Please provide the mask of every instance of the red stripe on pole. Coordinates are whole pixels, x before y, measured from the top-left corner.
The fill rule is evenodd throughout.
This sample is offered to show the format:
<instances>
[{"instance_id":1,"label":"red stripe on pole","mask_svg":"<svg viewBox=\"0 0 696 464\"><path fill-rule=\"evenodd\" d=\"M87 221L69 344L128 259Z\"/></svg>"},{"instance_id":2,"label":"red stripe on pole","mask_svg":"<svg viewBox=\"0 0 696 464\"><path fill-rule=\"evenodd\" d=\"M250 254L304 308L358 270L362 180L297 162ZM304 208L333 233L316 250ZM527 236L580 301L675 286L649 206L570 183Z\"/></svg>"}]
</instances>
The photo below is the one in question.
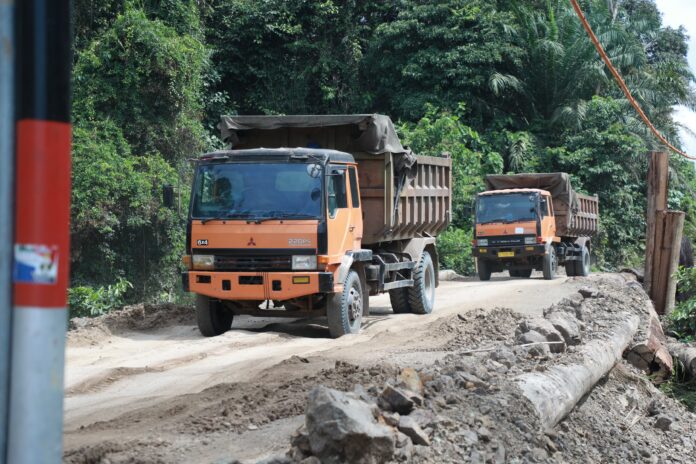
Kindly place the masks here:
<instances>
[{"instance_id":1,"label":"red stripe on pole","mask_svg":"<svg viewBox=\"0 0 696 464\"><path fill-rule=\"evenodd\" d=\"M71 127L69 123L26 119L18 121L16 131L16 145L17 149L16 168L14 295L14 306L61 308L66 306L69 271L71 164Z\"/></svg>"}]
</instances>

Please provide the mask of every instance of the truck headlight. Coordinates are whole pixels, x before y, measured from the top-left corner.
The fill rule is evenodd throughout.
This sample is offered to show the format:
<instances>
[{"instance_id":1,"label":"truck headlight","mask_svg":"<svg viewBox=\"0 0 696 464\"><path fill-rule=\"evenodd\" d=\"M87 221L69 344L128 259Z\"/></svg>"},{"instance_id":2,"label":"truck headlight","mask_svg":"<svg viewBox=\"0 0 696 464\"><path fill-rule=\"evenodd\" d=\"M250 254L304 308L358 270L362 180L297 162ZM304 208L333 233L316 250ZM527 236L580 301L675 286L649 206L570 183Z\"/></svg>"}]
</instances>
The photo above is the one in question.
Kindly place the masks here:
<instances>
[{"instance_id":1,"label":"truck headlight","mask_svg":"<svg viewBox=\"0 0 696 464\"><path fill-rule=\"evenodd\" d=\"M315 270L317 266L317 259L316 255L292 255L292 270Z\"/></svg>"},{"instance_id":2,"label":"truck headlight","mask_svg":"<svg viewBox=\"0 0 696 464\"><path fill-rule=\"evenodd\" d=\"M487 247L488 245L488 240L486 239L478 239L477 242L477 246L482 247Z\"/></svg>"},{"instance_id":3,"label":"truck headlight","mask_svg":"<svg viewBox=\"0 0 696 464\"><path fill-rule=\"evenodd\" d=\"M536 244L537 242L537 238L534 236L528 236L524 238L524 243L530 245Z\"/></svg>"},{"instance_id":4,"label":"truck headlight","mask_svg":"<svg viewBox=\"0 0 696 464\"><path fill-rule=\"evenodd\" d=\"M214 270L215 258L213 255L200 255L194 254L192 257L193 270Z\"/></svg>"}]
</instances>

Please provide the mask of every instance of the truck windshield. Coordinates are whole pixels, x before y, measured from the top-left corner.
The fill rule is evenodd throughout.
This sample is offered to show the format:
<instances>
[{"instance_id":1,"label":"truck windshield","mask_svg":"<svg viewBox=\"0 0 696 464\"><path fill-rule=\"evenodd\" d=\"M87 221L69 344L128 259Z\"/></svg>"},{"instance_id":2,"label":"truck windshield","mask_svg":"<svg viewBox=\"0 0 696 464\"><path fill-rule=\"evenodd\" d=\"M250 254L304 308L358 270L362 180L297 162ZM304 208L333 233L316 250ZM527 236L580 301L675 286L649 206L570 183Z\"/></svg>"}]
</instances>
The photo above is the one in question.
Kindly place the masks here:
<instances>
[{"instance_id":1,"label":"truck windshield","mask_svg":"<svg viewBox=\"0 0 696 464\"><path fill-rule=\"evenodd\" d=\"M536 220L537 216L537 194L494 194L492 195L482 195L478 197L476 216L477 223L492 223L496 222L505 223Z\"/></svg>"},{"instance_id":2,"label":"truck windshield","mask_svg":"<svg viewBox=\"0 0 696 464\"><path fill-rule=\"evenodd\" d=\"M322 166L318 164L310 163L227 163L221 164L202 165L198 169L192 203L192 219L221 219L228 218L261 219L279 218L312 219L321 217Z\"/></svg>"}]
</instances>

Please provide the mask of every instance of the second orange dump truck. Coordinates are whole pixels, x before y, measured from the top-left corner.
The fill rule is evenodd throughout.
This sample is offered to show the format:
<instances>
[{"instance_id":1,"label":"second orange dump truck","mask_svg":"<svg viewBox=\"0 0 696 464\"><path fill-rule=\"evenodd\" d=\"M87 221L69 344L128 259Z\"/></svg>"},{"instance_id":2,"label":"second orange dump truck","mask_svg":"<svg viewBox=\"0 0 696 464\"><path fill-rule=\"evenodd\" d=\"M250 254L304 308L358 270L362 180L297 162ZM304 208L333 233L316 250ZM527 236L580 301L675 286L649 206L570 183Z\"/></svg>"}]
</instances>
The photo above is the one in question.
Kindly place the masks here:
<instances>
[{"instance_id":1,"label":"second orange dump truck","mask_svg":"<svg viewBox=\"0 0 696 464\"><path fill-rule=\"evenodd\" d=\"M567 276L587 276L590 271L591 236L597 232L598 220L598 196L583 195L573 190L567 173L531 173L510 175L488 175L486 181L488 190L478 194L476 202L474 247L479 278L485 281L490 279L492 272L508 271L512 277L530 277L533 270L541 270L545 279L553 279L559 266L564 266Z\"/></svg>"},{"instance_id":2,"label":"second orange dump truck","mask_svg":"<svg viewBox=\"0 0 696 464\"><path fill-rule=\"evenodd\" d=\"M389 291L394 312L431 313L439 278L436 236L448 226L451 208L451 158L417 156L402 146L389 118L381 115L336 115L332 116L223 116L220 126L224 138L233 148L209 153L196 160L187 231L186 272L182 275L185 290L195 293L198 327L204 336L219 335L230 328L234 315L297 317L326 316L332 337L358 332L363 318L370 313L369 296Z\"/></svg>"}]
</instances>

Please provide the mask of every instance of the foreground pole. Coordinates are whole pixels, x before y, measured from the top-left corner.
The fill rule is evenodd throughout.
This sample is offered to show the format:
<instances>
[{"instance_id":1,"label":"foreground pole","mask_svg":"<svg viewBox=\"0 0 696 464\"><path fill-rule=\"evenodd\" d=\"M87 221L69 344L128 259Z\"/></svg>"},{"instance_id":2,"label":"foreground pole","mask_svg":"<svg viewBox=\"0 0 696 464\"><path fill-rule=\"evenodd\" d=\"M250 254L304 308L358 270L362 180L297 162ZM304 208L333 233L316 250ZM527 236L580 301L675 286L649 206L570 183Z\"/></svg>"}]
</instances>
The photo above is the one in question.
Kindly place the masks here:
<instances>
[{"instance_id":1,"label":"foreground pole","mask_svg":"<svg viewBox=\"0 0 696 464\"><path fill-rule=\"evenodd\" d=\"M657 230L656 219L658 210L667 210L668 181L669 173L669 155L665 152L651 152L649 161L647 186L646 237L645 261L644 274L644 288L647 294L652 296L652 290L656 257L659 252L656 248L656 236Z\"/></svg>"},{"instance_id":2,"label":"foreground pole","mask_svg":"<svg viewBox=\"0 0 696 464\"><path fill-rule=\"evenodd\" d=\"M0 464L6 464L9 403L9 393L12 304L11 282L13 230L13 213L14 115L14 1L0 2L0 44L5 45L0 47Z\"/></svg>"},{"instance_id":3,"label":"foreground pole","mask_svg":"<svg viewBox=\"0 0 696 464\"><path fill-rule=\"evenodd\" d=\"M67 321L66 298L69 270L70 168L71 129L69 108L70 96L69 91L71 60L70 0L23 0L17 4L16 14L17 70L15 226L14 240L13 295L14 301L11 370L8 463L58 463L62 461L62 435L63 375L66 325Z\"/></svg>"}]
</instances>

